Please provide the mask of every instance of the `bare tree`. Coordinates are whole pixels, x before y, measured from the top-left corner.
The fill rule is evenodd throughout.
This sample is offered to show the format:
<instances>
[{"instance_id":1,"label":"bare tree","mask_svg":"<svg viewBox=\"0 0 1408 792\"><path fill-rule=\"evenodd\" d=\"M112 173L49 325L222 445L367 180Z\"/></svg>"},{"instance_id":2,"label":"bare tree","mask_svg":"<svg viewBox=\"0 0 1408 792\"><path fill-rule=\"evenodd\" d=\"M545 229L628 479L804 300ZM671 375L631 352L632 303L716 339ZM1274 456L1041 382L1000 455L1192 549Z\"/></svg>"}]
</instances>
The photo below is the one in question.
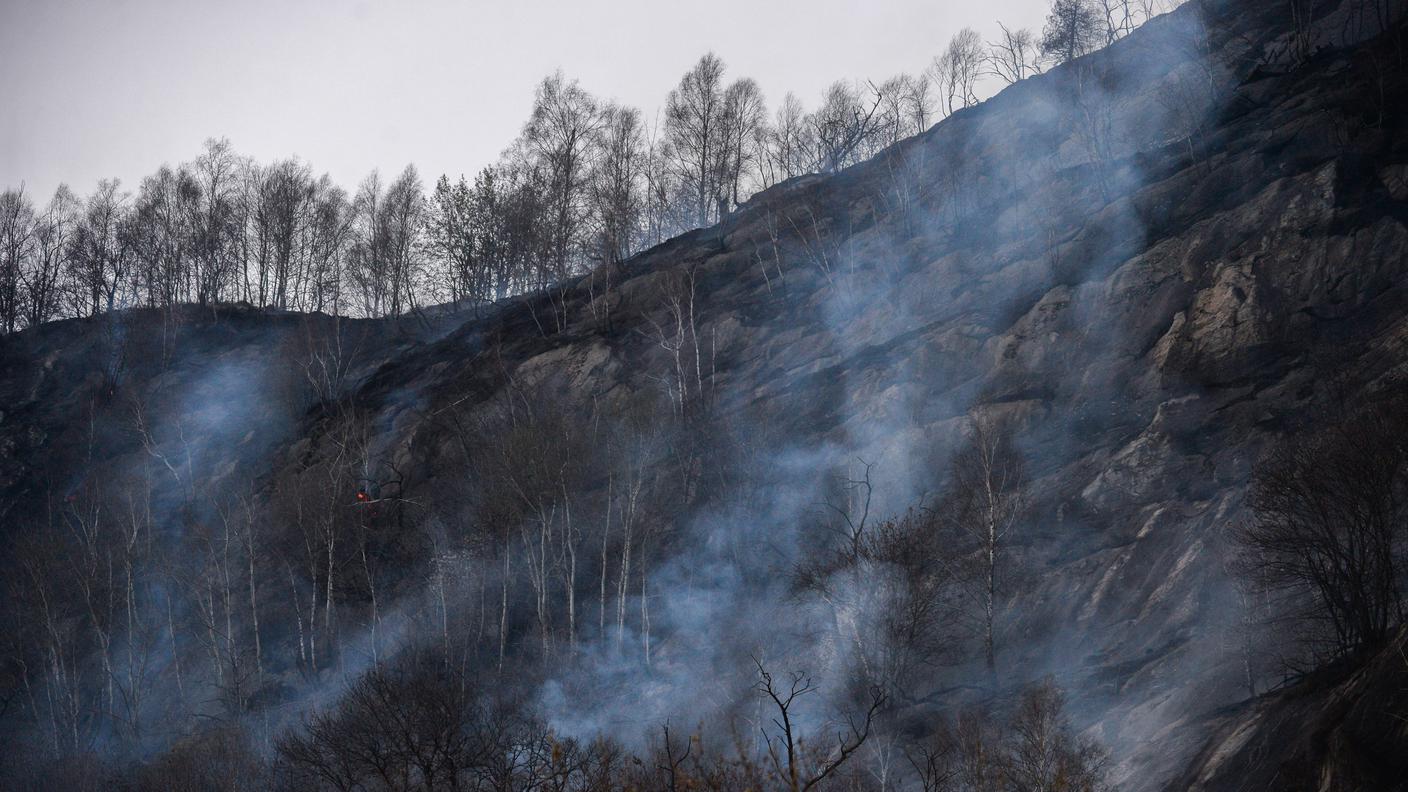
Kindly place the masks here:
<instances>
[{"instance_id":1,"label":"bare tree","mask_svg":"<svg viewBox=\"0 0 1408 792\"><path fill-rule=\"evenodd\" d=\"M789 92L777 109L771 124L762 130L764 154L760 170L762 186L769 186L813 171L816 160L815 143L805 109L800 101L794 94Z\"/></svg>"},{"instance_id":2,"label":"bare tree","mask_svg":"<svg viewBox=\"0 0 1408 792\"><path fill-rule=\"evenodd\" d=\"M134 296L153 306L170 307L186 299L190 293L189 280L193 233L189 222L194 213L198 188L188 171L163 166L141 182L132 211L128 216L125 235L134 255Z\"/></svg>"},{"instance_id":3,"label":"bare tree","mask_svg":"<svg viewBox=\"0 0 1408 792\"><path fill-rule=\"evenodd\" d=\"M481 274L476 266L479 257L474 233L472 193L466 180L462 175L453 185L443 174L437 182L426 210L425 244L427 251L437 266L432 280L436 289L452 302L486 299Z\"/></svg>"},{"instance_id":4,"label":"bare tree","mask_svg":"<svg viewBox=\"0 0 1408 792\"><path fill-rule=\"evenodd\" d=\"M1105 45L1110 44L1133 31L1138 24L1138 11L1134 0L1098 0L1099 11L1103 19L1105 31Z\"/></svg>"},{"instance_id":5,"label":"bare tree","mask_svg":"<svg viewBox=\"0 0 1408 792\"><path fill-rule=\"evenodd\" d=\"M1069 98L1063 110L1066 122L1089 158L1095 182L1103 198L1108 201L1112 196L1110 177L1111 165L1115 158L1115 148L1118 142L1116 123L1119 95L1105 87L1102 75L1089 63L1084 62L1073 65L1069 89Z\"/></svg>"},{"instance_id":6,"label":"bare tree","mask_svg":"<svg viewBox=\"0 0 1408 792\"><path fill-rule=\"evenodd\" d=\"M751 181L755 178L759 157L757 147L759 131L766 122L766 109L761 90L753 79L743 78L731 84L723 93L722 139L723 145L719 159L721 200L719 215L741 202Z\"/></svg>"},{"instance_id":7,"label":"bare tree","mask_svg":"<svg viewBox=\"0 0 1408 792\"><path fill-rule=\"evenodd\" d=\"M59 186L36 227L33 252L29 264L21 273L26 325L35 326L59 315L63 310L62 298L66 272L79 219L80 203L66 185Z\"/></svg>"},{"instance_id":8,"label":"bare tree","mask_svg":"<svg viewBox=\"0 0 1408 792\"><path fill-rule=\"evenodd\" d=\"M833 173L858 162L874 153L879 136L880 126L878 114L882 99L878 91L867 101L858 87L844 81L838 81L830 86L822 106L807 118L815 148L815 171Z\"/></svg>"},{"instance_id":9,"label":"bare tree","mask_svg":"<svg viewBox=\"0 0 1408 792\"><path fill-rule=\"evenodd\" d=\"M22 273L31 255L35 233L35 219L32 204L21 190L7 190L0 194L0 333L10 333L15 331L23 311L21 300Z\"/></svg>"},{"instance_id":10,"label":"bare tree","mask_svg":"<svg viewBox=\"0 0 1408 792\"><path fill-rule=\"evenodd\" d=\"M953 485L957 494L953 517L964 532L977 541L982 584L983 629L985 661L990 672L995 671L995 624L1001 571L1006 561L1010 534L1020 520L1025 504L1025 477L1023 460L1015 445L1012 425L1004 420L980 417L972 420L968 441L955 457L952 464Z\"/></svg>"},{"instance_id":11,"label":"bare tree","mask_svg":"<svg viewBox=\"0 0 1408 792\"><path fill-rule=\"evenodd\" d=\"M982 73L987 57L981 36L972 28L964 28L952 37L944 53L936 57L930 68L930 74L940 94L941 104L946 114L977 104L976 83Z\"/></svg>"},{"instance_id":12,"label":"bare tree","mask_svg":"<svg viewBox=\"0 0 1408 792\"><path fill-rule=\"evenodd\" d=\"M814 761L803 752L795 706L802 697L817 690L811 678L802 672L792 672L785 681L775 678L758 659L753 659L760 678L755 688L773 707L776 714L772 721L774 734L763 733L769 759L775 772L791 792L804 792L813 788L840 769L870 737L875 718L885 703L884 693L874 688L862 718L848 717L846 733L836 735L836 746Z\"/></svg>"},{"instance_id":13,"label":"bare tree","mask_svg":"<svg viewBox=\"0 0 1408 792\"><path fill-rule=\"evenodd\" d=\"M716 215L716 201L721 195L718 164L725 149L723 81L724 63L712 52L702 57L684 76L667 98L665 126L666 141L682 182L694 206L696 223L700 226L707 225Z\"/></svg>"},{"instance_id":14,"label":"bare tree","mask_svg":"<svg viewBox=\"0 0 1408 792\"><path fill-rule=\"evenodd\" d=\"M961 775L957 756L958 744L956 737L946 726L942 726L926 739L905 749L905 757L918 780L921 792L956 792L960 789ZM983 788L980 784L969 783L966 788L977 792Z\"/></svg>"},{"instance_id":15,"label":"bare tree","mask_svg":"<svg viewBox=\"0 0 1408 792\"><path fill-rule=\"evenodd\" d=\"M1009 743L1003 769L1008 788L1014 792L1098 792L1105 789L1104 777L1107 757L1103 749L1092 741L1075 737L1064 714L1064 694L1048 679L1025 692L1011 721Z\"/></svg>"},{"instance_id":16,"label":"bare tree","mask_svg":"<svg viewBox=\"0 0 1408 792\"><path fill-rule=\"evenodd\" d=\"M929 119L932 113L931 82L927 75L914 76L903 74L890 78L875 89L882 98L878 126L883 144L890 145L927 129Z\"/></svg>"},{"instance_id":17,"label":"bare tree","mask_svg":"<svg viewBox=\"0 0 1408 792\"><path fill-rule=\"evenodd\" d=\"M301 285L306 276L305 242L315 194L315 187L311 169L296 159L285 159L263 167L251 164L245 174L246 257L244 274L246 298L259 305L283 309L296 307L302 292Z\"/></svg>"},{"instance_id":18,"label":"bare tree","mask_svg":"<svg viewBox=\"0 0 1408 792\"><path fill-rule=\"evenodd\" d=\"M586 217L586 189L593 159L596 155L600 134L608 119L599 102L574 80L569 81L560 70L544 79L538 86L530 119L523 129L522 140L525 151L542 170L547 182L548 245L552 258L552 270L548 280L558 281L572 274L574 258L583 241L583 234Z\"/></svg>"},{"instance_id":19,"label":"bare tree","mask_svg":"<svg viewBox=\"0 0 1408 792\"><path fill-rule=\"evenodd\" d=\"M1012 30L1002 23L998 23L1002 34L1000 40L988 43L987 66L987 73L996 76L1008 84L1013 84L1032 75L1040 73L1041 69L1039 48L1034 34L1028 29Z\"/></svg>"},{"instance_id":20,"label":"bare tree","mask_svg":"<svg viewBox=\"0 0 1408 792\"><path fill-rule=\"evenodd\" d=\"M238 171L240 164L228 140L221 138L206 140L204 153L195 160L192 168L194 179L199 191L198 200L191 202L192 243L193 275L196 302L203 304L221 299L232 279L240 230L239 219Z\"/></svg>"},{"instance_id":21,"label":"bare tree","mask_svg":"<svg viewBox=\"0 0 1408 792\"><path fill-rule=\"evenodd\" d=\"M885 520L869 521L869 471L864 479L853 480L847 485L856 502L847 508L832 507L839 517L833 551L818 554L796 570L795 585L818 596L831 610L836 639L849 643L857 677L885 691L892 700L913 701L913 685L924 680L924 672L949 655L961 637L966 605L964 587L970 583L966 560L934 510L917 508Z\"/></svg>"},{"instance_id":22,"label":"bare tree","mask_svg":"<svg viewBox=\"0 0 1408 792\"><path fill-rule=\"evenodd\" d=\"M1253 518L1234 529L1233 536L1242 551L1237 565L1257 588L1279 595L1303 627L1312 649L1331 658L1381 646L1404 619L1402 555L1408 536L1404 529L1408 508L1404 485L1408 483L1408 448L1402 441L1406 421L1401 405L1376 406L1278 443L1257 466L1249 498Z\"/></svg>"},{"instance_id":23,"label":"bare tree","mask_svg":"<svg viewBox=\"0 0 1408 792\"><path fill-rule=\"evenodd\" d=\"M492 743L490 736L496 730L475 697L477 690L450 676L443 665L417 654L391 667L374 669L352 685L336 710L311 716L301 733L290 733L277 744L282 772L288 781L302 788L424 790L461 789L473 783L473 773L484 769ZM506 714L498 728L508 733L514 721Z\"/></svg>"},{"instance_id":24,"label":"bare tree","mask_svg":"<svg viewBox=\"0 0 1408 792\"><path fill-rule=\"evenodd\" d=\"M398 316L415 308L416 293L421 281L422 253L421 235L424 229L425 200L418 174L410 165L383 191L379 174L374 172L363 182L354 204L357 220L353 227L351 246L348 255L349 274L360 295L363 313L370 316Z\"/></svg>"},{"instance_id":25,"label":"bare tree","mask_svg":"<svg viewBox=\"0 0 1408 792\"><path fill-rule=\"evenodd\" d=\"M76 289L75 298L81 301L76 310L93 316L105 309L110 310L115 306L119 290L123 288L131 260L130 250L119 232L126 215L128 195L120 192L120 182L114 179L100 181L96 190L87 200L83 216L74 241L74 255L70 260Z\"/></svg>"},{"instance_id":26,"label":"bare tree","mask_svg":"<svg viewBox=\"0 0 1408 792\"><path fill-rule=\"evenodd\" d=\"M423 230L425 199L418 173L413 165L408 165L389 187L383 203L384 211L382 220L386 253L389 301L387 312L392 316L397 316L415 309L421 279L420 236Z\"/></svg>"},{"instance_id":27,"label":"bare tree","mask_svg":"<svg viewBox=\"0 0 1408 792\"><path fill-rule=\"evenodd\" d=\"M664 756L664 762L657 765L657 769L665 778L665 792L680 792L683 782L681 767L690 758L694 745L692 740L686 740L682 749L672 739L669 726L667 724L662 727L662 742L661 746Z\"/></svg>"},{"instance_id":28,"label":"bare tree","mask_svg":"<svg viewBox=\"0 0 1408 792\"><path fill-rule=\"evenodd\" d=\"M696 266L692 265L667 274L658 284L658 301L665 315L657 319L653 311L644 317L651 328L650 337L669 354L671 361L671 375L658 378L681 420L693 420L702 416L711 394L706 387L706 376L712 385L712 368L706 364L706 348L699 335L698 292L698 274Z\"/></svg>"},{"instance_id":29,"label":"bare tree","mask_svg":"<svg viewBox=\"0 0 1408 792\"><path fill-rule=\"evenodd\" d=\"M1096 741L1076 735L1065 713L1065 696L1050 678L1024 689L1011 714L1003 720L982 709L963 708L951 721L945 720L930 734L907 747L906 754L924 792L1101 792L1106 789L1108 754Z\"/></svg>"},{"instance_id":30,"label":"bare tree","mask_svg":"<svg viewBox=\"0 0 1408 792\"><path fill-rule=\"evenodd\" d=\"M645 171L648 163L644 131L639 110L612 104L603 111L605 117L599 153L590 176L589 194L595 226L592 258L613 266L622 262L634 252L641 239L641 223L645 208Z\"/></svg>"},{"instance_id":31,"label":"bare tree","mask_svg":"<svg viewBox=\"0 0 1408 792\"><path fill-rule=\"evenodd\" d=\"M757 141L765 119L765 109L761 92L754 80L743 78L726 87L723 83L724 64L714 53L708 53L700 59L671 92L666 103L663 154L671 164L680 200L687 201L693 211L692 224L699 226L718 220L743 198L747 183L758 167Z\"/></svg>"},{"instance_id":32,"label":"bare tree","mask_svg":"<svg viewBox=\"0 0 1408 792\"><path fill-rule=\"evenodd\" d=\"M332 183L325 173L314 186L312 212L308 228L307 251L308 265L302 304L305 310L338 314L344 311L344 282L347 276L345 261L356 215L343 190Z\"/></svg>"}]
</instances>

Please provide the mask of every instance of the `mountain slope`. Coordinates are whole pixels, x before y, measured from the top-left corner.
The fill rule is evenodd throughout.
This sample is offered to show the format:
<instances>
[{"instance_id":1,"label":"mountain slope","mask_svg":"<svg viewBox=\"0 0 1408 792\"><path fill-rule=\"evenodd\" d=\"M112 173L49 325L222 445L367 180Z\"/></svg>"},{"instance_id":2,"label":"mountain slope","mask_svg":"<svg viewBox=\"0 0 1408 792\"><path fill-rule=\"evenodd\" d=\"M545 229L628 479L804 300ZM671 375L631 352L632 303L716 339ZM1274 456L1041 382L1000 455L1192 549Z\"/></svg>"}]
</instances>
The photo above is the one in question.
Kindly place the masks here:
<instances>
[{"instance_id":1,"label":"mountain slope","mask_svg":"<svg viewBox=\"0 0 1408 792\"><path fill-rule=\"evenodd\" d=\"M1213 736L1187 769L1167 787L1172 790L1268 789L1287 790L1334 789L1402 790L1408 776L1404 748L1408 741L1408 724L1404 720L1407 667L1403 634L1363 666L1330 668L1295 686L1266 695L1249 704L1218 712L1207 719L1207 728Z\"/></svg>"},{"instance_id":2,"label":"mountain slope","mask_svg":"<svg viewBox=\"0 0 1408 792\"><path fill-rule=\"evenodd\" d=\"M1050 673L1069 694L1076 723L1113 748L1119 789L1155 789L1180 776L1212 730L1210 715L1248 697L1243 614L1224 569L1221 530L1240 518L1248 468L1268 440L1306 420L1347 386L1356 400L1398 388L1406 363L1408 241L1407 69L1384 67L1403 52L1327 4L1319 13L1302 63L1281 2L1191 3L1101 52L1026 81L863 164L833 177L807 177L763 192L724 221L641 254L621 268L435 328L223 310L58 323L6 339L0 350L0 514L14 527L58 501L141 471L160 530L177 535L220 520L226 508L194 505L194 493L236 489L283 520L290 493L322 487L343 504L356 492L387 503L376 519L396 527L369 544L387 572L338 580L345 623L371 624L371 655L419 629L421 571L444 553L440 542L492 507L477 486L493 463L521 452L490 444L486 427L515 426L522 410L566 458L607 442L569 427L605 421L608 435L654 438L641 404L709 430L693 443L672 498L680 518L661 506L660 535L640 597L654 612L650 671L623 667L606 636L581 627L584 660L569 672L547 671L540 695L566 730L625 723L634 731L671 712L704 712L703 677L728 680L792 599L774 579L805 553L830 474L871 463L877 515L942 497L950 458L973 414L1013 419L1032 483L1029 516L1015 536L998 626L998 698ZM293 617L274 588L282 567L266 573L268 682L256 692L290 718L335 680L297 682ZM910 709L959 700L981 670L966 654L929 669ZM793 642L819 669L839 669L843 648L826 636ZM619 483L604 467L573 478L588 503ZM601 693L626 679L640 695ZM332 467L351 453L361 473ZM639 452L660 467L671 452Z\"/></svg>"}]
</instances>

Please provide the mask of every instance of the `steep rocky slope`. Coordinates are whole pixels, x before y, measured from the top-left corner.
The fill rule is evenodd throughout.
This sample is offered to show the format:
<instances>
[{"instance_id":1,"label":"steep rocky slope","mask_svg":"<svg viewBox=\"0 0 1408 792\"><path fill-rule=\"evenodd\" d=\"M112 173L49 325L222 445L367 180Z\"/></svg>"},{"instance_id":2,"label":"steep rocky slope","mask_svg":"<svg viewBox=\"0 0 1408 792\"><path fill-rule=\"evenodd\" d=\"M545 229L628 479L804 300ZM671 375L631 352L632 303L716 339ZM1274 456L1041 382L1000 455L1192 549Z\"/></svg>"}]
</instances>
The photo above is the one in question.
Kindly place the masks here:
<instances>
[{"instance_id":1,"label":"steep rocky slope","mask_svg":"<svg viewBox=\"0 0 1408 792\"><path fill-rule=\"evenodd\" d=\"M1279 1L1217 2L1184 6L1098 54L1021 83L869 162L832 177L808 177L762 192L719 226L694 232L554 293L505 303L436 328L216 310L59 323L5 339L0 347L0 515L8 525L95 477L159 465L174 475L147 476L157 505L178 502L183 489L221 488L250 479L256 500L303 474L341 442L331 404L353 405L366 420L367 475L408 503L436 503L469 475L446 417L473 424L519 392L549 393L582 414L627 414L645 394L692 410L696 400L778 489L770 511L750 516L744 531L791 533L824 472L859 458L873 463L878 511L897 512L942 488L946 459L973 413L1013 416L1034 483L1030 521L1014 539L1019 563L1000 622L1000 676L1010 688L1052 673L1073 699L1077 723L1112 747L1120 789L1175 788L1210 734L1235 744L1246 731L1293 725L1295 700L1247 704L1243 615L1224 569L1221 530L1238 519L1249 466L1269 438L1302 422L1348 383L1355 399L1401 387L1408 333L1408 82L1403 51L1345 8L1318 7L1315 27L1298 40ZM682 580L662 561L655 587L736 605L718 580ZM670 606L662 606L661 667L695 648L683 634L669 634ZM960 688L975 670L960 662L934 671L932 691ZM1198 776L1203 789L1240 788L1225 768ZM119 386L140 395L141 412L102 399ZM307 413L272 405L298 404L310 380L320 399ZM1374 683L1349 682L1343 695L1352 709ZM1236 707L1287 713L1268 727Z\"/></svg>"},{"instance_id":2,"label":"steep rocky slope","mask_svg":"<svg viewBox=\"0 0 1408 792\"><path fill-rule=\"evenodd\" d=\"M1285 790L1402 790L1408 782L1404 746L1408 741L1408 723L1401 714L1408 708L1408 656L1403 635L1368 663L1327 669L1283 691L1264 696L1251 704L1212 714L1207 722L1213 736L1184 773L1167 786L1171 790L1268 789Z\"/></svg>"}]
</instances>

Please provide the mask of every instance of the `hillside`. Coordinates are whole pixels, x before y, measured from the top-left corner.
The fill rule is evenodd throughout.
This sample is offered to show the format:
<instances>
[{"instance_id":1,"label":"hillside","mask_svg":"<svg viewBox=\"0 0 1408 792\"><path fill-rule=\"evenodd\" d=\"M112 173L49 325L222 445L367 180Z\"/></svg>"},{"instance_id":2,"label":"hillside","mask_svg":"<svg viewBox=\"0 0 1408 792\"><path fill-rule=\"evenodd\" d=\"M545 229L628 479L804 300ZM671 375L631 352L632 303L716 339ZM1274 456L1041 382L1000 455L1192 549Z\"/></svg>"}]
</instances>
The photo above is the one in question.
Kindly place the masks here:
<instances>
[{"instance_id":1,"label":"hillside","mask_svg":"<svg viewBox=\"0 0 1408 792\"><path fill-rule=\"evenodd\" d=\"M203 722L250 722L265 742L336 696L364 670L414 646L438 646L541 706L557 731L586 739L603 730L630 743L660 724L750 715L751 655L808 670L839 709L848 701L848 669L872 662L856 621L877 603L839 583L816 594L794 581L838 523L947 507L955 478L950 462L975 418L1009 421L1031 485L1005 561L990 679L973 629L947 633L890 698L898 733L958 704L1004 702L1049 674L1065 692L1074 726L1110 749L1116 789L1235 789L1243 772L1189 770L1250 743L1225 737L1295 720L1305 701L1279 693L1247 700L1281 682L1275 631L1258 632L1226 570L1225 529L1243 519L1248 471L1267 443L1340 400L1365 401L1400 390L1408 361L1408 75L1403 47L1345 8L1320 3L1310 32L1295 37L1281 2L1210 0L1155 19L1109 48L1025 81L840 175L797 179L761 193L727 218L555 291L433 320L341 320L224 306L57 322L0 339L0 522L11 549L1 730L7 745L72 743L149 760ZM146 725L132 738L78 715L37 723L20 702L68 698L75 712L106 696ZM1372 707L1373 682L1340 687L1347 708ZM92 679L128 679L118 696ZM139 555L147 584L131 584Z\"/></svg>"}]
</instances>

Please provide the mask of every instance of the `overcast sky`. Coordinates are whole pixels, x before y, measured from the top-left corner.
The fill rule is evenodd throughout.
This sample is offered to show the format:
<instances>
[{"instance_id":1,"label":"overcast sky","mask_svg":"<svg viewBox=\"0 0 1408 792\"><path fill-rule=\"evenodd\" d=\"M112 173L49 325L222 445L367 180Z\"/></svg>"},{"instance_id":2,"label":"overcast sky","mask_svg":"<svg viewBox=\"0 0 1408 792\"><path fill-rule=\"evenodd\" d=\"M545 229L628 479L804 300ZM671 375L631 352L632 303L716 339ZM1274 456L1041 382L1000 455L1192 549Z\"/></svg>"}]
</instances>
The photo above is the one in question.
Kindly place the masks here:
<instances>
[{"instance_id":1,"label":"overcast sky","mask_svg":"<svg viewBox=\"0 0 1408 792\"><path fill-rule=\"evenodd\" d=\"M129 190L164 161L174 164L195 157L206 137L227 136L238 151L265 161L295 154L350 188L374 167L393 174L412 161L428 184L441 173L471 174L497 157L527 117L535 82L559 67L596 95L640 107L652 118L681 74L708 49L720 54L732 75L755 77L773 107L791 89L812 108L827 85L838 78L884 78L898 72L922 70L956 30L971 25L991 40L998 22L1039 29L1047 0L715 0L685 3L674 0L365 0L252 0L246 3L193 0L0 0L0 187L20 185L44 200L61 181L86 194L101 177L120 177Z\"/></svg>"}]
</instances>

